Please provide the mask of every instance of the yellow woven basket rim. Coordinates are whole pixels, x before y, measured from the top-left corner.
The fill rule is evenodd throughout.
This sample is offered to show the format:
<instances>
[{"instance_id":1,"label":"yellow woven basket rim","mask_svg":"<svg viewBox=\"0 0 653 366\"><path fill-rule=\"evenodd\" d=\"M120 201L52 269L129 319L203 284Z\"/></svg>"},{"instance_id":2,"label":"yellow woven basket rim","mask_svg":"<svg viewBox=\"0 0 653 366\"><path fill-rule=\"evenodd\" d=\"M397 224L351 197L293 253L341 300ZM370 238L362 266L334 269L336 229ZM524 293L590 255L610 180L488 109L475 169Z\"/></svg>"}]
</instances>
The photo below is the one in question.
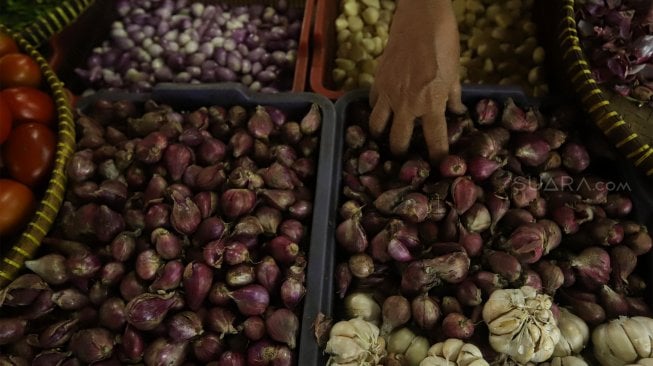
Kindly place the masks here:
<instances>
[{"instance_id":1,"label":"yellow woven basket rim","mask_svg":"<svg viewBox=\"0 0 653 366\"><path fill-rule=\"evenodd\" d=\"M584 108L596 125L611 143L623 154L641 171L647 176L653 176L653 148L640 137L611 105L592 76L590 68L581 46L577 31L574 7L574 0L561 0L562 6L561 20L559 26L558 40L561 47L563 61L566 67L567 74L580 97Z\"/></svg>"},{"instance_id":2,"label":"yellow woven basket rim","mask_svg":"<svg viewBox=\"0 0 653 366\"><path fill-rule=\"evenodd\" d=\"M8 34L16 41L20 49L34 59L38 64L55 102L58 120L58 141L54 167L47 188L34 216L12 247L3 256L0 266L0 288L4 287L13 280L24 265L25 260L31 258L36 252L40 245L42 240L51 228L62 204L64 198L67 179L65 171L67 162L75 150L75 132L73 116L63 84L49 66L47 62L33 46L16 32L0 24L0 32Z\"/></svg>"}]
</instances>

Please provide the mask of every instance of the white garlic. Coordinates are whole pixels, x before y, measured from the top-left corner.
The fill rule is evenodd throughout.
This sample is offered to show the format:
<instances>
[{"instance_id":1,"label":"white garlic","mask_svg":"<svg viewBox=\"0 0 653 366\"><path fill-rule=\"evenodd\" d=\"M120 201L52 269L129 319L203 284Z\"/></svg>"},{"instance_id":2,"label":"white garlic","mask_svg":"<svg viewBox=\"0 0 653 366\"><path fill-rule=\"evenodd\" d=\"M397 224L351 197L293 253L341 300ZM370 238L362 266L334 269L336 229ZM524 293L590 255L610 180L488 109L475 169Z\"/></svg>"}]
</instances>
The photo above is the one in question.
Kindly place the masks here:
<instances>
[{"instance_id":1,"label":"white garlic","mask_svg":"<svg viewBox=\"0 0 653 366\"><path fill-rule=\"evenodd\" d=\"M385 356L385 342L383 338L379 336L379 329L373 324L359 318L355 318L347 321L340 321L333 326L330 332L330 337L324 350L331 355L326 365L339 366L352 365L371 366L379 364L380 360Z\"/></svg>"},{"instance_id":2,"label":"white garlic","mask_svg":"<svg viewBox=\"0 0 653 366\"><path fill-rule=\"evenodd\" d=\"M560 339L555 347L553 355L561 357L580 353L587 343L589 339L589 329L586 323L580 318L565 308L560 308L560 316L558 320L558 328L560 329L561 335Z\"/></svg>"},{"instance_id":3,"label":"white garlic","mask_svg":"<svg viewBox=\"0 0 653 366\"><path fill-rule=\"evenodd\" d=\"M419 366L489 366L488 362L484 359L480 349L471 343L465 343L459 339L452 338L443 342L437 343L430 348L428 352L428 356L421 362Z\"/></svg>"},{"instance_id":4,"label":"white garlic","mask_svg":"<svg viewBox=\"0 0 653 366\"><path fill-rule=\"evenodd\" d=\"M494 291L483 308L483 318L489 329L489 342L495 351L506 354L519 363L536 362L543 362L551 358L555 347L560 338L560 332L550 309L552 304L551 299L548 295L538 294L535 289L529 286L525 286L519 289L506 289Z\"/></svg>"},{"instance_id":5,"label":"white garlic","mask_svg":"<svg viewBox=\"0 0 653 366\"><path fill-rule=\"evenodd\" d=\"M595 328L592 334L592 341L594 354L598 361L604 366L621 366L638 361L640 359L653 357L653 319L645 317L623 317L623 316L600 325Z\"/></svg>"}]
</instances>

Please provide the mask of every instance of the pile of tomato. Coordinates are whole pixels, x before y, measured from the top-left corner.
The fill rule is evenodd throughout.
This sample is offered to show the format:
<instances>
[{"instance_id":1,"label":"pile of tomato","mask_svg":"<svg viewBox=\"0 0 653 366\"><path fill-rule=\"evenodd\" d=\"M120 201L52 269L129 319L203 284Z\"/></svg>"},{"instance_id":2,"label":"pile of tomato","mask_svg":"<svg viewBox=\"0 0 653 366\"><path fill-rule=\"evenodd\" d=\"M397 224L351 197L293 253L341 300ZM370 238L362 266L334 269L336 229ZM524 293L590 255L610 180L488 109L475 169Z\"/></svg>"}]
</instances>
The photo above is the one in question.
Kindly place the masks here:
<instances>
[{"instance_id":1,"label":"pile of tomato","mask_svg":"<svg viewBox=\"0 0 653 366\"><path fill-rule=\"evenodd\" d=\"M53 167L57 141L56 134L56 111L55 104L51 96L43 90L43 76L37 63L30 56L20 52L14 40L6 34L0 33L0 238L10 236L19 232L33 215L36 207L36 199L47 185Z\"/></svg>"}]
</instances>

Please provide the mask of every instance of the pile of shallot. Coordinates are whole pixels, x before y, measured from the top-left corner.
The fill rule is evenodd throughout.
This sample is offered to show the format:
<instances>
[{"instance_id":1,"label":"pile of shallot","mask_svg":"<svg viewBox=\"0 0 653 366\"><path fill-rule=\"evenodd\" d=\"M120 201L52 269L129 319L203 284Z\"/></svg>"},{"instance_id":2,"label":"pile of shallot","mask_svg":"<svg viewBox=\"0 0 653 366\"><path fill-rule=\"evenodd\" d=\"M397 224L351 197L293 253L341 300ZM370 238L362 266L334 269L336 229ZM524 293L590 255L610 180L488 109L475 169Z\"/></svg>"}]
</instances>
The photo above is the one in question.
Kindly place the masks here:
<instances>
[{"instance_id":1,"label":"pile of shallot","mask_svg":"<svg viewBox=\"0 0 653 366\"><path fill-rule=\"evenodd\" d=\"M53 233L44 240L44 249L40 257L25 263L29 270L0 292L0 364L23 365L118 365L137 362L149 365L292 365L305 289L306 254L312 207L321 112L316 104L294 116L270 105L252 108L211 106L183 112L148 100L142 108L130 102L99 100L75 122L80 137L67 171L69 187Z\"/></svg>"},{"instance_id":2,"label":"pile of shallot","mask_svg":"<svg viewBox=\"0 0 653 366\"><path fill-rule=\"evenodd\" d=\"M579 137L571 134L570 124L577 120L567 107L546 113L535 108L520 108L510 98L503 104L485 98L470 106L470 114L448 117L450 152L436 167L426 161L421 135L414 136L412 155L401 158L392 157L385 145L386 136L374 140L367 132L369 109L366 104L351 104L343 137L345 146L339 219L335 235L338 247L334 289L343 301L335 320L358 318L377 326L387 345L386 364L417 365L427 356L429 345L455 338L477 345L487 361L509 356L509 362L543 362L552 357L577 356L587 342L587 329L564 327L559 337L557 324L562 307L590 328L619 316L651 316L650 302L645 301L647 281L637 269L638 259L651 250L652 242L646 228L631 220L632 203L626 182L610 181L601 177L599 167L591 166L589 154ZM514 330L514 354L500 355L510 342L497 341L496 327L506 330L509 322ZM316 328L319 344L328 345L329 321L322 319ZM352 361L333 351L334 344L326 347L335 365ZM566 343L576 351L553 353L558 341ZM493 294L511 301L488 301ZM505 323L484 324L498 317ZM360 347L373 353L369 343Z\"/></svg>"}]
</instances>

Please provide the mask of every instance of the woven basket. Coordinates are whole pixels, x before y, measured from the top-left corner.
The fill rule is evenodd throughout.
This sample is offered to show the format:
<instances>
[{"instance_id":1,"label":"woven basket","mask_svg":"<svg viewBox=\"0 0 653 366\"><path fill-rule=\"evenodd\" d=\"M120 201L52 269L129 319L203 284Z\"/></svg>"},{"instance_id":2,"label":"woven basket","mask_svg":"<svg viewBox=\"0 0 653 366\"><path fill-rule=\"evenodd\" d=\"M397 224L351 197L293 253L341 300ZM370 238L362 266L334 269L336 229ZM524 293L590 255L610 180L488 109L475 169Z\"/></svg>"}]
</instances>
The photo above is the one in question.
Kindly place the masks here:
<instances>
[{"instance_id":1,"label":"woven basket","mask_svg":"<svg viewBox=\"0 0 653 366\"><path fill-rule=\"evenodd\" d=\"M30 43L17 33L0 24L0 32L8 34L15 40L21 51L32 57L38 64L57 108L58 128L58 141L54 167L46 190L32 219L11 248L2 253L3 257L0 263L0 289L14 279L23 266L26 259L30 258L35 254L43 239L50 229L58 213L64 198L66 183L65 168L68 160L75 150L75 132L73 116L62 84L43 58Z\"/></svg>"},{"instance_id":2,"label":"woven basket","mask_svg":"<svg viewBox=\"0 0 653 366\"><path fill-rule=\"evenodd\" d=\"M20 31L21 36L31 44L35 46L40 46L50 39L54 35L58 33L71 24L91 5L93 4L94 0L64 0L61 4L55 7L44 14L38 16L31 24Z\"/></svg>"},{"instance_id":3,"label":"woven basket","mask_svg":"<svg viewBox=\"0 0 653 366\"><path fill-rule=\"evenodd\" d=\"M608 90L603 90L592 77L590 67L581 47L577 31L574 9L574 0L561 0L561 18L558 35L563 61L567 75L580 99L584 108L598 128L602 131L606 138L647 177L653 178L653 142L651 138L653 126L652 114L649 107L640 108Z\"/></svg>"}]
</instances>

